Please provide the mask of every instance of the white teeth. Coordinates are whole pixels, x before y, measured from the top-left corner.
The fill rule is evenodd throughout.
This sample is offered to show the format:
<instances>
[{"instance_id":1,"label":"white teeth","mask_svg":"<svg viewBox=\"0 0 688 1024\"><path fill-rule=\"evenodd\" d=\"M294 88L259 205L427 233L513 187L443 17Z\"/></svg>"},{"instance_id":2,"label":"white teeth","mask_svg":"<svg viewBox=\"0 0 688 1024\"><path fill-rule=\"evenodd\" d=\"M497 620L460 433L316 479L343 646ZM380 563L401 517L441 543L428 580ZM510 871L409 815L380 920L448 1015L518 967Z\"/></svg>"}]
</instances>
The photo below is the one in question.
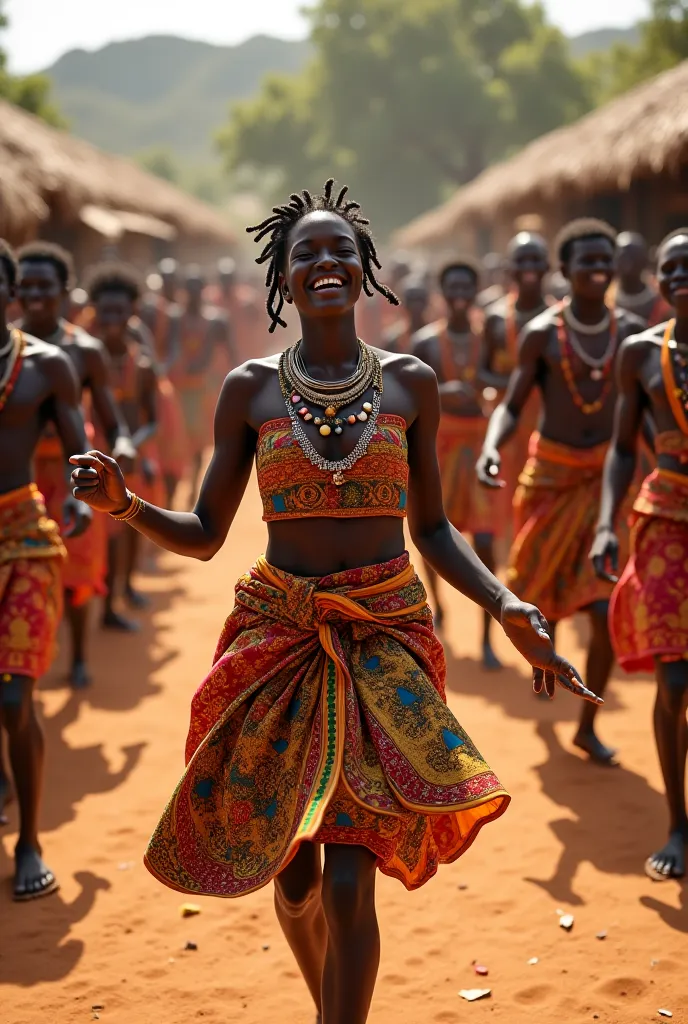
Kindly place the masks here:
<instances>
[{"instance_id":1,"label":"white teeth","mask_svg":"<svg viewBox=\"0 0 688 1024\"><path fill-rule=\"evenodd\" d=\"M329 278L320 279L314 283L313 290L319 290L331 287L341 288L343 286L343 282L338 278L331 277Z\"/></svg>"}]
</instances>

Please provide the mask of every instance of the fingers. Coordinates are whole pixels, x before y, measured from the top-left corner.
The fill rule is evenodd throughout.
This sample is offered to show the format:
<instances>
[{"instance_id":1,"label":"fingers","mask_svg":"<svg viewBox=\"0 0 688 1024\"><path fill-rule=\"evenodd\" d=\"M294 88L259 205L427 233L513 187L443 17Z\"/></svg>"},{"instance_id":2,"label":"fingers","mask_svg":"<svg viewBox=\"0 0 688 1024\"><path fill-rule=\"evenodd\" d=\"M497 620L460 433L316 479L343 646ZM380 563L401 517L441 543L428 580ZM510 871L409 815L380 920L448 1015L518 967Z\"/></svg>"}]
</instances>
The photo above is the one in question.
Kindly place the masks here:
<instances>
[{"instance_id":1,"label":"fingers","mask_svg":"<svg viewBox=\"0 0 688 1024\"><path fill-rule=\"evenodd\" d=\"M607 554L594 556L592 560L596 575L600 578L614 584L618 583L618 575L608 573L606 568ZM618 552L609 555L610 561L614 572L618 572Z\"/></svg>"},{"instance_id":2,"label":"fingers","mask_svg":"<svg viewBox=\"0 0 688 1024\"><path fill-rule=\"evenodd\" d=\"M70 456L69 462L74 465L97 468L99 465L106 469L117 469L118 465L115 459L97 450L90 450L83 454Z\"/></svg>"},{"instance_id":3,"label":"fingers","mask_svg":"<svg viewBox=\"0 0 688 1024\"><path fill-rule=\"evenodd\" d=\"M546 670L544 674L545 690L549 698L553 699L555 695L556 685L556 676L554 672L550 670Z\"/></svg>"},{"instance_id":4,"label":"fingers","mask_svg":"<svg viewBox=\"0 0 688 1024\"><path fill-rule=\"evenodd\" d=\"M551 641L551 637L547 620L537 608L533 608L533 609L528 616L530 624L533 629L538 635Z\"/></svg>"},{"instance_id":5,"label":"fingers","mask_svg":"<svg viewBox=\"0 0 688 1024\"><path fill-rule=\"evenodd\" d=\"M544 683L544 670L537 668L533 668L533 691L539 695L542 691Z\"/></svg>"},{"instance_id":6,"label":"fingers","mask_svg":"<svg viewBox=\"0 0 688 1024\"><path fill-rule=\"evenodd\" d=\"M556 679L558 684L567 689L575 695L598 705L604 704L603 699L599 697L586 687L576 669L566 660L556 655L553 665L549 671L556 675Z\"/></svg>"}]
</instances>

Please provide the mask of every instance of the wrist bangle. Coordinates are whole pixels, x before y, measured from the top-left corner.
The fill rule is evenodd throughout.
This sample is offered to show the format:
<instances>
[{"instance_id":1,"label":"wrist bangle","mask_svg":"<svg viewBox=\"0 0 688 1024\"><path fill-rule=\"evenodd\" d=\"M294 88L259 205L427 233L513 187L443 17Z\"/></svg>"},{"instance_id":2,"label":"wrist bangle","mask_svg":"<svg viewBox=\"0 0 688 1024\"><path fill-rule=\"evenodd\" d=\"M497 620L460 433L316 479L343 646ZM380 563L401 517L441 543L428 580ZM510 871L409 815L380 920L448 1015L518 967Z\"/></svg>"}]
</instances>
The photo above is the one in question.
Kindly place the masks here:
<instances>
[{"instance_id":1,"label":"wrist bangle","mask_svg":"<svg viewBox=\"0 0 688 1024\"><path fill-rule=\"evenodd\" d=\"M127 490L129 500L128 504L124 510L119 512L113 512L109 513L110 517L117 521L128 522L137 516L145 507L145 502L137 495Z\"/></svg>"}]
</instances>

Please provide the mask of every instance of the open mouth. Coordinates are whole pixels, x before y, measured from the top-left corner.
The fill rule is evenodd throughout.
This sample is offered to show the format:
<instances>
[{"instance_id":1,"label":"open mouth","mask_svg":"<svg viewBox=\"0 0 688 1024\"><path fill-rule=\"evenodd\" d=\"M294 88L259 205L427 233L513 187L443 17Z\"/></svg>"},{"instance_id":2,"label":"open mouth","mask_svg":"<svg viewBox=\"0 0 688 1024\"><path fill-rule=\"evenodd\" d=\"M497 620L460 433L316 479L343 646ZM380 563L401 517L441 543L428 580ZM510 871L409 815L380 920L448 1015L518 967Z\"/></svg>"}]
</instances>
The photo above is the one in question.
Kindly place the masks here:
<instances>
[{"instance_id":1,"label":"open mouth","mask_svg":"<svg viewBox=\"0 0 688 1024\"><path fill-rule=\"evenodd\" d=\"M605 284L609 283L610 279L610 275L606 273L601 272L597 272L592 274L590 279L595 283L600 284Z\"/></svg>"},{"instance_id":2,"label":"open mouth","mask_svg":"<svg viewBox=\"0 0 688 1024\"><path fill-rule=\"evenodd\" d=\"M673 288L672 292L674 296L688 296L688 285L679 285Z\"/></svg>"},{"instance_id":3,"label":"open mouth","mask_svg":"<svg viewBox=\"0 0 688 1024\"><path fill-rule=\"evenodd\" d=\"M317 292L332 291L341 290L345 285L345 281L341 277L333 276L324 276L315 279L315 281L309 285L310 289Z\"/></svg>"},{"instance_id":4,"label":"open mouth","mask_svg":"<svg viewBox=\"0 0 688 1024\"><path fill-rule=\"evenodd\" d=\"M522 272L521 277L522 283L528 284L532 284L536 283L538 279L538 275L534 272L530 271Z\"/></svg>"}]
</instances>

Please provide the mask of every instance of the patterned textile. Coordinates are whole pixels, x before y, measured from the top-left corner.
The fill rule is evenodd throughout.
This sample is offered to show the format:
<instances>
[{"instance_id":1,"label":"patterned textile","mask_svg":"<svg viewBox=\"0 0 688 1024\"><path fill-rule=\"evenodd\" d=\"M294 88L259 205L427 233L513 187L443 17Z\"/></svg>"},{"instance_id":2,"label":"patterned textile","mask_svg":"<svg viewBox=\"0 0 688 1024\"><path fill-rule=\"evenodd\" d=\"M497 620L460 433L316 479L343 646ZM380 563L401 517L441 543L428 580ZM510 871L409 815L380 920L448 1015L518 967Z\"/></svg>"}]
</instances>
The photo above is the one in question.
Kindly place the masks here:
<instances>
[{"instance_id":1,"label":"patterned textile","mask_svg":"<svg viewBox=\"0 0 688 1024\"><path fill-rule=\"evenodd\" d=\"M442 413L437 438L437 452L441 476L444 505L447 517L457 530L474 535L479 534L491 534L498 537L502 536L506 522L505 507L505 498L503 490L489 489L478 482L475 467L484 441L487 423L483 417L461 417Z\"/></svg>"},{"instance_id":2,"label":"patterned textile","mask_svg":"<svg viewBox=\"0 0 688 1024\"><path fill-rule=\"evenodd\" d=\"M688 657L688 476L663 469L657 469L645 480L633 506L630 559L612 597L610 608L610 626L613 645L620 665L628 672L653 670L655 656L665 660L679 660Z\"/></svg>"},{"instance_id":3,"label":"patterned textile","mask_svg":"<svg viewBox=\"0 0 688 1024\"><path fill-rule=\"evenodd\" d=\"M70 592L70 603L75 607L81 606L95 596L103 596L106 592L105 580L107 565L107 517L96 514L86 532L75 538L63 538L67 556L62 573L63 587ZM63 506L68 493L64 453L59 438L50 435L41 438L34 457L34 470L37 486L44 499L49 517L63 529ZM86 423L89 444L93 444L94 434L92 424Z\"/></svg>"},{"instance_id":4,"label":"patterned textile","mask_svg":"<svg viewBox=\"0 0 688 1024\"><path fill-rule=\"evenodd\" d=\"M62 610L62 563L65 552L56 523L48 519L42 497L35 485L31 484L0 496L0 675L7 673L37 678L47 670L53 658L56 633Z\"/></svg>"},{"instance_id":5,"label":"patterned textile","mask_svg":"<svg viewBox=\"0 0 688 1024\"><path fill-rule=\"evenodd\" d=\"M507 574L507 585L523 600L535 604L551 622L556 622L599 600L608 600L613 587L596 576L589 554L592 545L600 500L603 466L608 444L602 444L590 449L577 449L551 441L536 433L531 437L530 456L521 475L514 501L516 535L511 549ZM628 533L624 514L619 520L620 566L625 565L628 549Z\"/></svg>"},{"instance_id":6,"label":"patterned textile","mask_svg":"<svg viewBox=\"0 0 688 1024\"><path fill-rule=\"evenodd\" d=\"M406 515L408 476L407 445L404 420L398 416L381 414L367 451L350 469L344 472L345 481L340 487L333 484L332 473L313 466L303 453L293 434L289 417L279 418L266 423L260 428L256 454L257 478L263 504L263 521L310 517L336 517L393 516L402 517Z\"/></svg>"},{"instance_id":7,"label":"patterned textile","mask_svg":"<svg viewBox=\"0 0 688 1024\"><path fill-rule=\"evenodd\" d=\"M158 880L178 891L231 897L263 887L285 867L302 841L364 845L377 855L380 869L414 889L428 880L440 864L453 861L470 846L482 825L504 813L510 799L446 705L444 695L445 666L442 647L435 637L423 587L405 555L386 563L337 573L322 579L297 577L273 568L263 559L236 584L236 603L220 638L213 668L194 696L186 752L187 768L153 836L144 861Z\"/></svg>"}]
</instances>

